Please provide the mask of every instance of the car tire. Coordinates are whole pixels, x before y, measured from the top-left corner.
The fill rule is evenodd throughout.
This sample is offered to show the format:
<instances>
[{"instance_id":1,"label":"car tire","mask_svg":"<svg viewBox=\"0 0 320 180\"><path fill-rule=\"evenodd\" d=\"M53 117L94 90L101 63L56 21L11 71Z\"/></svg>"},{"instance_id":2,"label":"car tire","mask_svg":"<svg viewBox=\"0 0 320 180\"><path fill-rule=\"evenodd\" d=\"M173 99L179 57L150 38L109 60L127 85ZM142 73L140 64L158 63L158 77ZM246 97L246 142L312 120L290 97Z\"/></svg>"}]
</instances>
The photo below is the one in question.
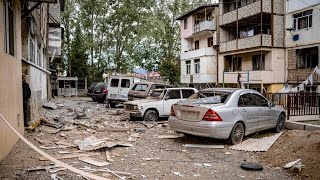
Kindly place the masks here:
<instances>
[{"instance_id":1,"label":"car tire","mask_svg":"<svg viewBox=\"0 0 320 180\"><path fill-rule=\"evenodd\" d=\"M154 110L147 110L147 112L145 114L143 119L145 120L143 121L156 121L160 118L159 117L158 113Z\"/></svg>"},{"instance_id":2,"label":"car tire","mask_svg":"<svg viewBox=\"0 0 320 180\"><path fill-rule=\"evenodd\" d=\"M111 108L115 108L116 107L116 103L110 102L109 101L109 105Z\"/></svg>"},{"instance_id":3,"label":"car tire","mask_svg":"<svg viewBox=\"0 0 320 180\"><path fill-rule=\"evenodd\" d=\"M276 126L274 129L275 132L278 133L284 130L285 118L286 118L284 114L282 113L281 113L278 118Z\"/></svg>"},{"instance_id":4,"label":"car tire","mask_svg":"<svg viewBox=\"0 0 320 180\"><path fill-rule=\"evenodd\" d=\"M245 135L245 128L243 123L241 122L237 122L232 129L230 133L229 140L228 138L229 143L233 145L238 144L242 141Z\"/></svg>"}]
</instances>

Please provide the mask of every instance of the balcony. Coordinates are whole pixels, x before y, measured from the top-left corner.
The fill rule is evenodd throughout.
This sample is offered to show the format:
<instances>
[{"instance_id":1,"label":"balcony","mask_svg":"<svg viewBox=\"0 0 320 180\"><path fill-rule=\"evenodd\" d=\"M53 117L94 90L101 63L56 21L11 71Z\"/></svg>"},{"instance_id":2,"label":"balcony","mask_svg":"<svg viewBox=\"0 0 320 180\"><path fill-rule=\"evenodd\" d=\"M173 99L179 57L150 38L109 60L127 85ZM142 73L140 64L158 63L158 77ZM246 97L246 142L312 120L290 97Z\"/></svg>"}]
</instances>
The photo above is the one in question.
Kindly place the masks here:
<instances>
[{"instance_id":1,"label":"balcony","mask_svg":"<svg viewBox=\"0 0 320 180\"><path fill-rule=\"evenodd\" d=\"M272 35L264 34L259 34L257 35L251 36L246 38L238 39L230 41L220 43L220 52L226 52L230 51L239 50L257 47L265 46L270 47L272 46L272 41L271 43L272 37ZM262 35L262 38L261 37ZM262 40L262 43L261 41Z\"/></svg>"},{"instance_id":2,"label":"balcony","mask_svg":"<svg viewBox=\"0 0 320 180\"><path fill-rule=\"evenodd\" d=\"M193 59L204 56L212 56L216 55L215 52L215 51L212 47L208 47L206 48L200 48L202 49L193 50L186 52L181 53L181 60L192 59Z\"/></svg>"},{"instance_id":3,"label":"balcony","mask_svg":"<svg viewBox=\"0 0 320 180\"><path fill-rule=\"evenodd\" d=\"M262 71L249 71L249 83L274 83L273 72L273 71L268 70L264 70ZM237 83L238 73L239 72L224 72L224 83ZM247 81L247 71L242 71L243 72L240 72L242 77L241 78L241 82L242 80L245 84Z\"/></svg>"},{"instance_id":4,"label":"balcony","mask_svg":"<svg viewBox=\"0 0 320 180\"><path fill-rule=\"evenodd\" d=\"M238 20L239 20L253 16L259 14L261 11L261 0L255 2L239 8L238 11ZM229 24L236 21L237 19L237 10L232 10L234 11L231 11L221 15L220 20L220 26L223 25ZM271 0L262 0L262 12L269 13L271 13Z\"/></svg>"},{"instance_id":5,"label":"balcony","mask_svg":"<svg viewBox=\"0 0 320 180\"><path fill-rule=\"evenodd\" d=\"M193 32L194 34L197 33L204 31L211 31L216 30L216 23L215 23L212 21L204 21L200 22L201 23L195 25L194 28L194 32Z\"/></svg>"}]
</instances>

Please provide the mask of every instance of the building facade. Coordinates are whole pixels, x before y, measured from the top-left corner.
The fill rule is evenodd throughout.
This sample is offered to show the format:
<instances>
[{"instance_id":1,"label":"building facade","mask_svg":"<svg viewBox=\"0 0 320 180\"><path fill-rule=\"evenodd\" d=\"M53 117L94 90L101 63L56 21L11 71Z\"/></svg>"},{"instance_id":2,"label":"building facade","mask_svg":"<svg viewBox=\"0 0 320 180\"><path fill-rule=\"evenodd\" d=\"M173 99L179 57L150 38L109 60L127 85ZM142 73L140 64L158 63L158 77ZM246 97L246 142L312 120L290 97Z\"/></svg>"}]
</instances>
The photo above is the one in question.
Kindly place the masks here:
<instances>
[{"instance_id":1,"label":"building facade","mask_svg":"<svg viewBox=\"0 0 320 180\"><path fill-rule=\"evenodd\" d=\"M176 20L180 20L181 46L181 53L180 57L181 69L181 83L200 88L210 87L215 86L218 81L217 73L218 53L217 47L219 39L217 30L218 24L218 4L206 4L199 7L181 16Z\"/></svg>"},{"instance_id":2,"label":"building facade","mask_svg":"<svg viewBox=\"0 0 320 180\"><path fill-rule=\"evenodd\" d=\"M282 89L284 86L286 75L284 40L285 33L284 26L285 1L281 0L221 0L219 6L219 25L220 41L219 48L218 75L219 83L226 87L244 87L254 89L260 92L276 92Z\"/></svg>"},{"instance_id":3,"label":"building facade","mask_svg":"<svg viewBox=\"0 0 320 180\"><path fill-rule=\"evenodd\" d=\"M0 0L0 85L0 112L16 130L23 134L24 130L23 119L22 96L22 84L21 61L22 54L21 49L21 0ZM6 156L10 151L19 138L10 130L2 120L0 120L0 160Z\"/></svg>"},{"instance_id":4,"label":"building facade","mask_svg":"<svg viewBox=\"0 0 320 180\"><path fill-rule=\"evenodd\" d=\"M300 84L307 80L314 70L315 67L320 65L320 35L319 31L320 27L320 0L310 0L306 1L292 0L287 0L286 11L287 9L286 18L286 34L285 38L286 42L286 50L288 62L287 65L288 75L287 81L290 88L295 87ZM313 73L312 78L312 83L305 84L302 90L306 92L316 92L320 93L320 81L319 77L317 73Z\"/></svg>"}]
</instances>

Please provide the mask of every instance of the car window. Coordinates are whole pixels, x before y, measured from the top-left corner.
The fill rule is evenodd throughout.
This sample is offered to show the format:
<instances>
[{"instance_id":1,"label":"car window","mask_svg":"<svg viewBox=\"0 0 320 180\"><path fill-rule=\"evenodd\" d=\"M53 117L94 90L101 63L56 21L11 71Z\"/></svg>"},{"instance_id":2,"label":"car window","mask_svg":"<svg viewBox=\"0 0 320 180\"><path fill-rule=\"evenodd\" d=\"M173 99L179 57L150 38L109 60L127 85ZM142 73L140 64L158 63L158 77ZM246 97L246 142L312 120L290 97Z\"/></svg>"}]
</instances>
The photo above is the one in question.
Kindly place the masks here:
<instances>
[{"instance_id":1,"label":"car window","mask_svg":"<svg viewBox=\"0 0 320 180\"><path fill-rule=\"evenodd\" d=\"M194 90L190 89L182 89L182 96L183 98L187 98L194 94L195 93Z\"/></svg>"},{"instance_id":2,"label":"car window","mask_svg":"<svg viewBox=\"0 0 320 180\"><path fill-rule=\"evenodd\" d=\"M253 98L251 94L252 93L247 93L249 94L244 94L240 96L238 103L238 106L241 107L250 107L255 105Z\"/></svg>"},{"instance_id":3,"label":"car window","mask_svg":"<svg viewBox=\"0 0 320 180\"><path fill-rule=\"evenodd\" d=\"M170 90L167 94L168 97L169 95L169 99L181 99L180 90Z\"/></svg>"},{"instance_id":4,"label":"car window","mask_svg":"<svg viewBox=\"0 0 320 180\"><path fill-rule=\"evenodd\" d=\"M139 91L145 91L147 89L148 85L146 84L135 84L133 88L132 89L132 90Z\"/></svg>"},{"instance_id":5,"label":"car window","mask_svg":"<svg viewBox=\"0 0 320 180\"><path fill-rule=\"evenodd\" d=\"M110 86L113 87L118 87L119 81L119 79L112 79L111 82Z\"/></svg>"},{"instance_id":6,"label":"car window","mask_svg":"<svg viewBox=\"0 0 320 180\"><path fill-rule=\"evenodd\" d=\"M220 96L221 100L221 103L227 103L227 102L230 97L232 93L223 91L209 91L205 90L207 91L200 91L190 96L188 99L192 99L205 98L209 97Z\"/></svg>"},{"instance_id":7,"label":"car window","mask_svg":"<svg viewBox=\"0 0 320 180\"><path fill-rule=\"evenodd\" d=\"M255 100L255 105L257 106L264 107L268 107L268 101L263 97L257 94L252 94Z\"/></svg>"},{"instance_id":8,"label":"car window","mask_svg":"<svg viewBox=\"0 0 320 180\"><path fill-rule=\"evenodd\" d=\"M153 91L152 92L149 96L149 97L153 97L160 98L161 95L163 91L157 90Z\"/></svg>"},{"instance_id":9,"label":"car window","mask_svg":"<svg viewBox=\"0 0 320 180\"><path fill-rule=\"evenodd\" d=\"M121 79L121 87L124 88L129 88L130 86L130 80L128 79Z\"/></svg>"}]
</instances>

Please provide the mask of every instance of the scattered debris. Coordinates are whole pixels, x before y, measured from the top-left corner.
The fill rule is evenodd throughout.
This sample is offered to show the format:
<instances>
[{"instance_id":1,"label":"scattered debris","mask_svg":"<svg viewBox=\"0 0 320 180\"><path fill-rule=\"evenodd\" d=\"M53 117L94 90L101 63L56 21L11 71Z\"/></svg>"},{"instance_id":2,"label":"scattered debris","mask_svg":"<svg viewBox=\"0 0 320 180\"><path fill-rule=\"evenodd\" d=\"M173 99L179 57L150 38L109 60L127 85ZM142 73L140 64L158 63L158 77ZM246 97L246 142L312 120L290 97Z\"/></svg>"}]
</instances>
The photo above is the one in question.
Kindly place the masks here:
<instances>
[{"instance_id":1,"label":"scattered debris","mask_svg":"<svg viewBox=\"0 0 320 180\"><path fill-rule=\"evenodd\" d=\"M231 153L230 152L226 152L225 155L230 155Z\"/></svg>"},{"instance_id":2,"label":"scattered debris","mask_svg":"<svg viewBox=\"0 0 320 180\"><path fill-rule=\"evenodd\" d=\"M98 132L125 132L130 131L130 128L106 128L102 129L97 129Z\"/></svg>"},{"instance_id":3,"label":"scattered debris","mask_svg":"<svg viewBox=\"0 0 320 180\"><path fill-rule=\"evenodd\" d=\"M106 150L106 160L111 162L114 161L111 157L110 151L108 150Z\"/></svg>"},{"instance_id":4,"label":"scattered debris","mask_svg":"<svg viewBox=\"0 0 320 180\"><path fill-rule=\"evenodd\" d=\"M205 167L211 167L213 165L206 163L201 164Z\"/></svg>"},{"instance_id":5,"label":"scattered debris","mask_svg":"<svg viewBox=\"0 0 320 180\"><path fill-rule=\"evenodd\" d=\"M183 135L160 135L156 138L161 139L174 139L179 138L185 136Z\"/></svg>"},{"instance_id":6,"label":"scattered debris","mask_svg":"<svg viewBox=\"0 0 320 180\"><path fill-rule=\"evenodd\" d=\"M47 144L47 142L37 137L33 138L36 140L41 144Z\"/></svg>"},{"instance_id":7,"label":"scattered debris","mask_svg":"<svg viewBox=\"0 0 320 180\"><path fill-rule=\"evenodd\" d=\"M51 180L58 180L56 172L55 174L51 174L50 176Z\"/></svg>"},{"instance_id":8,"label":"scattered debris","mask_svg":"<svg viewBox=\"0 0 320 180\"><path fill-rule=\"evenodd\" d=\"M78 159L81 161L85 162L92 165L100 167L105 166L111 164L107 162L97 161L89 157L79 157Z\"/></svg>"},{"instance_id":9,"label":"scattered debris","mask_svg":"<svg viewBox=\"0 0 320 180\"><path fill-rule=\"evenodd\" d=\"M73 118L76 119L89 119L89 117L84 113L79 113Z\"/></svg>"},{"instance_id":10,"label":"scattered debris","mask_svg":"<svg viewBox=\"0 0 320 180\"><path fill-rule=\"evenodd\" d=\"M300 161L301 161L301 159L297 159L297 160L287 163L284 167L286 169L290 168L294 165Z\"/></svg>"},{"instance_id":11,"label":"scattered debris","mask_svg":"<svg viewBox=\"0 0 320 180\"><path fill-rule=\"evenodd\" d=\"M248 162L245 162L241 163L241 168L247 170L261 171L263 170L263 166L261 164L257 163Z\"/></svg>"},{"instance_id":12,"label":"scattered debris","mask_svg":"<svg viewBox=\"0 0 320 180\"><path fill-rule=\"evenodd\" d=\"M172 172L177 176L178 176L182 177L183 175L181 173L177 172Z\"/></svg>"},{"instance_id":13,"label":"scattered debris","mask_svg":"<svg viewBox=\"0 0 320 180\"><path fill-rule=\"evenodd\" d=\"M301 173L303 167L305 167L305 165L304 165L300 162L299 162L295 164L290 168L290 172L295 173Z\"/></svg>"},{"instance_id":14,"label":"scattered debris","mask_svg":"<svg viewBox=\"0 0 320 180\"><path fill-rule=\"evenodd\" d=\"M183 147L192 148L204 148L219 149L223 149L224 147L224 145L210 145L196 144L184 144Z\"/></svg>"},{"instance_id":15,"label":"scattered debris","mask_svg":"<svg viewBox=\"0 0 320 180\"><path fill-rule=\"evenodd\" d=\"M136 128L133 130L137 133L145 133L146 131L146 129L144 128Z\"/></svg>"},{"instance_id":16,"label":"scattered debris","mask_svg":"<svg viewBox=\"0 0 320 180\"><path fill-rule=\"evenodd\" d=\"M59 160L60 159L69 159L82 157L97 156L101 154L99 153L95 153L91 154L72 154L64 156L53 156L54 158ZM41 157L43 156L39 157L40 162L41 161L45 161L50 160L45 157Z\"/></svg>"},{"instance_id":17,"label":"scattered debris","mask_svg":"<svg viewBox=\"0 0 320 180\"><path fill-rule=\"evenodd\" d=\"M265 137L259 139L255 139L251 138L240 143L236 145L229 147L231 149L243 151L263 152L270 150L269 149L276 141L282 134L283 132L279 133L278 133L271 136Z\"/></svg>"},{"instance_id":18,"label":"scattered debris","mask_svg":"<svg viewBox=\"0 0 320 180\"><path fill-rule=\"evenodd\" d=\"M43 104L43 107L48 109L55 110L59 107L55 104L56 103L51 102Z\"/></svg>"},{"instance_id":19,"label":"scattered debris","mask_svg":"<svg viewBox=\"0 0 320 180\"><path fill-rule=\"evenodd\" d=\"M49 171L51 169L58 168L62 167L58 165L53 165L49 166L39 166L31 168L25 169L23 170L29 172L42 170Z\"/></svg>"},{"instance_id":20,"label":"scattered debris","mask_svg":"<svg viewBox=\"0 0 320 180\"><path fill-rule=\"evenodd\" d=\"M92 136L86 138L82 140L80 140L78 139L74 141L74 144L78 145L80 150L84 151L88 151L95 150L107 147L108 148L109 148L113 147L117 145L117 143L111 142L104 139L97 139L96 137Z\"/></svg>"},{"instance_id":21,"label":"scattered debris","mask_svg":"<svg viewBox=\"0 0 320 180\"><path fill-rule=\"evenodd\" d=\"M77 145L75 145L75 144L63 141L58 141L54 143L58 145L63 145L67 147L77 147Z\"/></svg>"}]
</instances>

